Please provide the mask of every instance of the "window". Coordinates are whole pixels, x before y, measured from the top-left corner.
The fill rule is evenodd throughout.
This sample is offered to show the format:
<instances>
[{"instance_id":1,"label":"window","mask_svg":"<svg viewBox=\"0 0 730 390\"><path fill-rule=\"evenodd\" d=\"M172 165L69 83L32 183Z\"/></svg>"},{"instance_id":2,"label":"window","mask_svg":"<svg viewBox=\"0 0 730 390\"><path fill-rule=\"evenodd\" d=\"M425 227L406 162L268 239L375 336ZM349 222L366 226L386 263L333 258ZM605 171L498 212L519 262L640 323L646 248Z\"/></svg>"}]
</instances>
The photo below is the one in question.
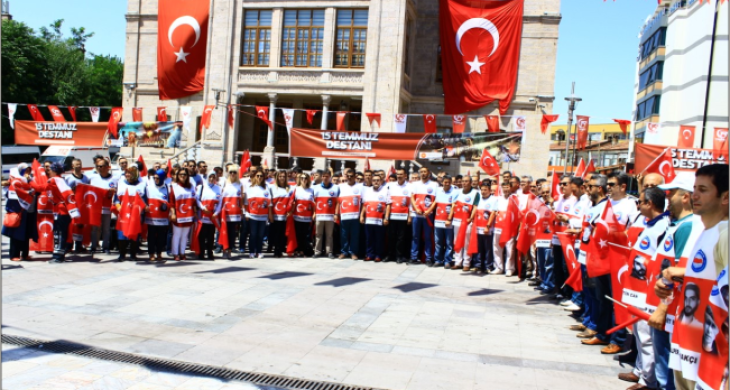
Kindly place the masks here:
<instances>
[{"instance_id":1,"label":"window","mask_svg":"<svg viewBox=\"0 0 730 390\"><path fill-rule=\"evenodd\" d=\"M324 28L324 10L286 10L284 13L284 27L282 37L282 49L281 66L290 67L322 67L323 32Z\"/></svg>"},{"instance_id":2,"label":"window","mask_svg":"<svg viewBox=\"0 0 730 390\"><path fill-rule=\"evenodd\" d=\"M660 101L660 95L655 95L637 105L636 116L637 121L645 119L651 116L659 113Z\"/></svg>"},{"instance_id":3,"label":"window","mask_svg":"<svg viewBox=\"0 0 730 390\"><path fill-rule=\"evenodd\" d=\"M660 61L656 63L640 75L639 86L638 90L641 91L645 89L648 86L652 84L656 81L662 80L663 72L663 62Z\"/></svg>"},{"instance_id":4,"label":"window","mask_svg":"<svg viewBox=\"0 0 730 390\"><path fill-rule=\"evenodd\" d=\"M405 33L404 62L404 73L410 76L410 68L411 60L410 62L411 50L410 48L411 44L411 37L410 39L411 33L412 23L409 17L407 20Z\"/></svg>"},{"instance_id":5,"label":"window","mask_svg":"<svg viewBox=\"0 0 730 390\"><path fill-rule=\"evenodd\" d=\"M337 10L337 24L334 67L355 68L361 68L365 66L365 61L368 17L368 10Z\"/></svg>"},{"instance_id":6,"label":"window","mask_svg":"<svg viewBox=\"0 0 730 390\"><path fill-rule=\"evenodd\" d=\"M666 32L666 28L660 28L651 36L640 46L640 61L647 57L655 50L660 47L665 45Z\"/></svg>"},{"instance_id":7,"label":"window","mask_svg":"<svg viewBox=\"0 0 730 390\"><path fill-rule=\"evenodd\" d=\"M243 43L241 62L242 66L269 66L270 50L271 28L272 10L250 10L245 12L245 16L243 36Z\"/></svg>"},{"instance_id":8,"label":"window","mask_svg":"<svg viewBox=\"0 0 730 390\"><path fill-rule=\"evenodd\" d=\"M443 80L442 65L441 50L441 46L439 45L437 50L436 79L435 81L441 83Z\"/></svg>"}]
</instances>

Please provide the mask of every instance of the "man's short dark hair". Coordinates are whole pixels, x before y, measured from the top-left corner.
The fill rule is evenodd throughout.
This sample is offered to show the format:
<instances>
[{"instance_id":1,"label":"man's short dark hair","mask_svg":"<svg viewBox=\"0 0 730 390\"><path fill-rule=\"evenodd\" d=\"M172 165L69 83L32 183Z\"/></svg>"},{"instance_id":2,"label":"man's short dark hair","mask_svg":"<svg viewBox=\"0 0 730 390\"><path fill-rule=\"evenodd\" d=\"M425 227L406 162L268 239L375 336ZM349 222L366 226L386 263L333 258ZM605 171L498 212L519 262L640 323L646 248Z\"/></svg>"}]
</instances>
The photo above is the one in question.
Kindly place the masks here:
<instances>
[{"instance_id":1,"label":"man's short dark hair","mask_svg":"<svg viewBox=\"0 0 730 390\"><path fill-rule=\"evenodd\" d=\"M454 180L453 179L450 175L446 174L442 177L442 180L446 180L446 179L450 180Z\"/></svg>"},{"instance_id":2,"label":"man's short dark hair","mask_svg":"<svg viewBox=\"0 0 730 390\"><path fill-rule=\"evenodd\" d=\"M654 209L660 212L664 211L666 196L665 191L660 189L657 187L649 187L644 190L645 201L649 201L653 204Z\"/></svg>"},{"instance_id":3,"label":"man's short dark hair","mask_svg":"<svg viewBox=\"0 0 730 390\"><path fill-rule=\"evenodd\" d=\"M368 173L373 174L373 170L368 170L370 169L366 170L365 169L364 173Z\"/></svg>"},{"instance_id":4,"label":"man's short dark hair","mask_svg":"<svg viewBox=\"0 0 730 390\"><path fill-rule=\"evenodd\" d=\"M94 162L98 161L100 159L104 159L104 156L103 156L99 154L98 154L94 156L93 159Z\"/></svg>"},{"instance_id":5,"label":"man's short dark hair","mask_svg":"<svg viewBox=\"0 0 730 390\"><path fill-rule=\"evenodd\" d=\"M519 184L520 184L520 180L519 177L515 176L511 176L509 180L510 187L512 184L512 180L516 180L516 183Z\"/></svg>"},{"instance_id":6,"label":"man's short dark hair","mask_svg":"<svg viewBox=\"0 0 730 390\"><path fill-rule=\"evenodd\" d=\"M456 175L455 178L455 180L458 180L463 179L463 176L459 174L460 175Z\"/></svg>"},{"instance_id":7,"label":"man's short dark hair","mask_svg":"<svg viewBox=\"0 0 730 390\"><path fill-rule=\"evenodd\" d=\"M397 180L397 175L395 174L391 174L387 177L390 179L392 179Z\"/></svg>"},{"instance_id":8,"label":"man's short dark hair","mask_svg":"<svg viewBox=\"0 0 730 390\"><path fill-rule=\"evenodd\" d=\"M626 174L624 172L618 171L614 171L608 175L608 178L615 178L619 186L624 185L626 185L628 189L631 178Z\"/></svg>"},{"instance_id":9,"label":"man's short dark hair","mask_svg":"<svg viewBox=\"0 0 730 390\"><path fill-rule=\"evenodd\" d=\"M405 168L397 168L396 170L396 174L399 171L403 171L403 173L407 175L407 172Z\"/></svg>"},{"instance_id":10,"label":"man's short dark hair","mask_svg":"<svg viewBox=\"0 0 730 390\"><path fill-rule=\"evenodd\" d=\"M584 181L581 177L573 176L572 176L570 180L571 180L571 184L573 184L579 187L584 185Z\"/></svg>"},{"instance_id":11,"label":"man's short dark hair","mask_svg":"<svg viewBox=\"0 0 730 390\"><path fill-rule=\"evenodd\" d=\"M711 164L703 166L696 171L696 177L703 176L711 177L710 178L713 184L717 190L717 197L720 197L723 193L728 191L728 168L729 168L728 164Z\"/></svg>"},{"instance_id":12,"label":"man's short dark hair","mask_svg":"<svg viewBox=\"0 0 730 390\"><path fill-rule=\"evenodd\" d=\"M491 189L492 181L489 179L483 179L480 184L480 189L482 186L486 186Z\"/></svg>"},{"instance_id":13,"label":"man's short dark hair","mask_svg":"<svg viewBox=\"0 0 730 390\"><path fill-rule=\"evenodd\" d=\"M197 162L197 166L200 167L202 163L203 164L206 164L206 162L202 160Z\"/></svg>"},{"instance_id":14,"label":"man's short dark hair","mask_svg":"<svg viewBox=\"0 0 730 390\"><path fill-rule=\"evenodd\" d=\"M337 171L333 176L334 177L342 177L342 173L341 171Z\"/></svg>"},{"instance_id":15,"label":"man's short dark hair","mask_svg":"<svg viewBox=\"0 0 730 390\"><path fill-rule=\"evenodd\" d=\"M543 178L540 178L535 181L536 186L540 187L543 183L547 182L547 179Z\"/></svg>"}]
</instances>

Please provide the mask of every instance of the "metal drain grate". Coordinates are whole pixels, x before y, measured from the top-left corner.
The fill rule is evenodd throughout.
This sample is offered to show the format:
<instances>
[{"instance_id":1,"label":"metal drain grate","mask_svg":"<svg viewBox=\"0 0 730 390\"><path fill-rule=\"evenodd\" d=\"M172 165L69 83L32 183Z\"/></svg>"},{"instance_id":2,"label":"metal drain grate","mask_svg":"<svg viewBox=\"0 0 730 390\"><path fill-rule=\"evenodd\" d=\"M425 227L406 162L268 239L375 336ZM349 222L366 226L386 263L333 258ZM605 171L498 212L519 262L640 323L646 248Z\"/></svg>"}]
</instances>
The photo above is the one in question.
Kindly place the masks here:
<instances>
[{"instance_id":1,"label":"metal drain grate","mask_svg":"<svg viewBox=\"0 0 730 390\"><path fill-rule=\"evenodd\" d=\"M234 380L248 382L258 385L271 386L295 390L379 390L374 388L357 386L328 382L299 379L278 375L248 372L239 370L167 359L108 350L64 340L54 341L46 341L18 336L3 334L1 338L1 343L32 348L54 353L70 354L102 360L141 365L158 371L191 374L225 380Z\"/></svg>"}]
</instances>

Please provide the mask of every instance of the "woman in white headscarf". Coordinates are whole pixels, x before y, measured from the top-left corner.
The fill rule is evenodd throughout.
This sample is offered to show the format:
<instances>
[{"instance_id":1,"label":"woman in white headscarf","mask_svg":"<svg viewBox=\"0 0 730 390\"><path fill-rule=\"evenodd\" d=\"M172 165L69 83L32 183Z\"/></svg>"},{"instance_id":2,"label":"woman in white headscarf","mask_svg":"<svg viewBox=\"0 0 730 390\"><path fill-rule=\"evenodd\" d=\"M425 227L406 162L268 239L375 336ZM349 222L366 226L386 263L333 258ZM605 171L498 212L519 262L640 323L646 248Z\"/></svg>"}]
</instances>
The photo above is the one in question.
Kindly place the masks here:
<instances>
[{"instance_id":1,"label":"woman in white headscarf","mask_svg":"<svg viewBox=\"0 0 730 390\"><path fill-rule=\"evenodd\" d=\"M29 183L29 173L30 169L26 163L20 163L17 168L12 168L9 173L10 181L8 196L5 207L6 219L9 225L3 223L2 234L10 238L9 258L14 261L26 260L30 260L29 249L29 240L38 241L38 230L36 224L35 199L34 192Z\"/></svg>"}]
</instances>

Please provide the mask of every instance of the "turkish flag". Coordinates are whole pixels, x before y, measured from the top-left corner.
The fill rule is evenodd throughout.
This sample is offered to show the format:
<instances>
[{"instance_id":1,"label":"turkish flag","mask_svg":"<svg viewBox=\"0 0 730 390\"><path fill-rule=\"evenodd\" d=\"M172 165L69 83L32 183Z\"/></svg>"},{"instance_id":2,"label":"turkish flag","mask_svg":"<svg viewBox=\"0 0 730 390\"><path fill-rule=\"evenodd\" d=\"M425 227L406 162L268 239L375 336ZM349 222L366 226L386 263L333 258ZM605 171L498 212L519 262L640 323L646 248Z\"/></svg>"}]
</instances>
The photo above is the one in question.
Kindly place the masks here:
<instances>
[{"instance_id":1,"label":"turkish flag","mask_svg":"<svg viewBox=\"0 0 730 390\"><path fill-rule=\"evenodd\" d=\"M559 117L559 115L551 115L543 114L541 122L541 130L542 134L545 134L547 130L547 126L551 123L557 121Z\"/></svg>"},{"instance_id":2,"label":"turkish flag","mask_svg":"<svg viewBox=\"0 0 730 390\"><path fill-rule=\"evenodd\" d=\"M241 160L240 168L239 173L239 178L243 178L244 177L244 173L248 172L248 171L252 165L249 152L247 149L243 154Z\"/></svg>"},{"instance_id":3,"label":"turkish flag","mask_svg":"<svg viewBox=\"0 0 730 390\"><path fill-rule=\"evenodd\" d=\"M728 136L728 128L714 128L713 139L713 158L718 159L724 159L724 163L727 164L728 160L728 144L727 140Z\"/></svg>"},{"instance_id":4,"label":"turkish flag","mask_svg":"<svg viewBox=\"0 0 730 390\"><path fill-rule=\"evenodd\" d=\"M682 125L684 126L680 126L678 137L678 141L677 146L679 148L694 148L695 126L686 126Z\"/></svg>"},{"instance_id":5,"label":"turkish flag","mask_svg":"<svg viewBox=\"0 0 730 390\"><path fill-rule=\"evenodd\" d=\"M75 122L77 121L76 113L77 107L75 106L70 106L68 107L67 107L72 118L72 121Z\"/></svg>"},{"instance_id":6,"label":"turkish flag","mask_svg":"<svg viewBox=\"0 0 730 390\"><path fill-rule=\"evenodd\" d=\"M142 177L146 177L147 175L147 168L143 157L141 153L138 157L137 162L140 163L141 167L139 169L139 176Z\"/></svg>"},{"instance_id":7,"label":"turkish flag","mask_svg":"<svg viewBox=\"0 0 730 390\"><path fill-rule=\"evenodd\" d=\"M478 8L467 5L472 3L465 0L440 0L440 26L445 112L452 115L471 111L484 106L495 100L499 100L500 114L505 114L513 98L516 84L522 31L524 0L516 0L480 2Z\"/></svg>"},{"instance_id":8,"label":"turkish flag","mask_svg":"<svg viewBox=\"0 0 730 390\"><path fill-rule=\"evenodd\" d=\"M165 122L168 121L168 118L165 106L158 106L157 109L157 121Z\"/></svg>"},{"instance_id":9,"label":"turkish flag","mask_svg":"<svg viewBox=\"0 0 730 390\"><path fill-rule=\"evenodd\" d=\"M336 119L336 129L339 131L345 130L345 125L344 127L345 120L347 113L345 112L337 112Z\"/></svg>"},{"instance_id":10,"label":"turkish flag","mask_svg":"<svg viewBox=\"0 0 730 390\"><path fill-rule=\"evenodd\" d=\"M311 125L313 124L313 120L315 115L318 111L319 110L306 110L306 116L308 124ZM379 126L380 124L380 114L376 114L378 115L377 121ZM258 108L257 106L257 110L258 112Z\"/></svg>"},{"instance_id":11,"label":"turkish flag","mask_svg":"<svg viewBox=\"0 0 730 390\"><path fill-rule=\"evenodd\" d=\"M143 120L143 108L141 107L133 107L132 112L133 122L142 122Z\"/></svg>"},{"instance_id":12,"label":"turkish flag","mask_svg":"<svg viewBox=\"0 0 730 390\"><path fill-rule=\"evenodd\" d=\"M65 118L58 107L54 105L47 106L55 122L66 122Z\"/></svg>"},{"instance_id":13,"label":"turkish flag","mask_svg":"<svg viewBox=\"0 0 730 390\"><path fill-rule=\"evenodd\" d=\"M518 201L516 196L509 196L508 205L506 212L498 212L497 222L494 226L500 228L502 233L500 237L499 246L504 247L508 241L516 235L519 222L519 208Z\"/></svg>"},{"instance_id":14,"label":"turkish flag","mask_svg":"<svg viewBox=\"0 0 730 390\"><path fill-rule=\"evenodd\" d=\"M79 223L86 224L93 226L101 226L102 208L103 199L106 197L107 193L106 189L84 184L78 184L75 191L75 197L80 200L83 207L80 208L81 220Z\"/></svg>"},{"instance_id":15,"label":"turkish flag","mask_svg":"<svg viewBox=\"0 0 730 390\"><path fill-rule=\"evenodd\" d=\"M117 124L121 121L123 109L122 107L113 107L111 111L110 119L109 120L107 129L116 139L118 136L118 128Z\"/></svg>"},{"instance_id":16,"label":"turkish flag","mask_svg":"<svg viewBox=\"0 0 730 390\"><path fill-rule=\"evenodd\" d=\"M37 218L38 242L30 242L30 250L37 252L52 252L54 245L54 236L53 232L54 214L42 214L38 213Z\"/></svg>"},{"instance_id":17,"label":"turkish flag","mask_svg":"<svg viewBox=\"0 0 730 390\"><path fill-rule=\"evenodd\" d=\"M464 115L455 115L452 117L453 125L453 133L463 133L465 128L465 124L466 118Z\"/></svg>"},{"instance_id":18,"label":"turkish flag","mask_svg":"<svg viewBox=\"0 0 730 390\"><path fill-rule=\"evenodd\" d=\"M529 202L526 208L528 210L525 214L523 219L521 229L516 246L517 250L522 253L528 253L532 245L535 244L540 228L544 233L552 225L555 215L541 199L534 197Z\"/></svg>"},{"instance_id":19,"label":"turkish flag","mask_svg":"<svg viewBox=\"0 0 730 390\"><path fill-rule=\"evenodd\" d=\"M36 190L41 192L41 187L47 183L48 179L47 175L43 166L39 163L37 159L34 158L32 165L33 178L32 182L36 184Z\"/></svg>"},{"instance_id":20,"label":"turkish flag","mask_svg":"<svg viewBox=\"0 0 730 390\"><path fill-rule=\"evenodd\" d=\"M623 287L626 283L628 275L630 272L628 265L628 258L630 251L628 247L610 242L608 244L608 258L610 262L610 267L612 286L612 296L616 301L621 302L623 293ZM615 323L622 324L630 319L628 312L624 306L614 303L614 307Z\"/></svg>"},{"instance_id":21,"label":"turkish flag","mask_svg":"<svg viewBox=\"0 0 730 390\"><path fill-rule=\"evenodd\" d=\"M157 33L158 38L157 47L157 66L159 98L165 100L175 99L192 95L203 90L205 69L208 25L209 19L209 0L159 0L158 4Z\"/></svg>"},{"instance_id":22,"label":"turkish flag","mask_svg":"<svg viewBox=\"0 0 730 390\"><path fill-rule=\"evenodd\" d=\"M596 172L596 170L593 159L591 159L588 164L582 176L580 177L584 178L586 174Z\"/></svg>"},{"instance_id":23,"label":"turkish flag","mask_svg":"<svg viewBox=\"0 0 730 390\"><path fill-rule=\"evenodd\" d=\"M627 128L631 121L629 120L613 119L614 122L618 123L620 128L624 135L627 135Z\"/></svg>"},{"instance_id":24,"label":"turkish flag","mask_svg":"<svg viewBox=\"0 0 730 390\"><path fill-rule=\"evenodd\" d=\"M203 128L209 129L213 110L215 106L213 105L206 105L204 108L201 118L201 132Z\"/></svg>"},{"instance_id":25,"label":"turkish flag","mask_svg":"<svg viewBox=\"0 0 730 390\"><path fill-rule=\"evenodd\" d=\"M124 236L131 240L135 240L141 232L141 224L142 226L141 215L146 205L137 193L133 195L125 194L120 198L121 207L116 225L116 229L122 232Z\"/></svg>"},{"instance_id":26,"label":"turkish flag","mask_svg":"<svg viewBox=\"0 0 730 390\"><path fill-rule=\"evenodd\" d=\"M673 161L671 149L667 148L663 153L659 155L656 159L645 168L644 173L657 173L663 176L665 180L665 183L671 183L676 176L675 171L673 165Z\"/></svg>"},{"instance_id":27,"label":"turkish flag","mask_svg":"<svg viewBox=\"0 0 730 390\"><path fill-rule=\"evenodd\" d=\"M500 169L498 164L494 157L489 153L487 148L485 148L480 159L479 163L479 167L489 176L494 176L500 174Z\"/></svg>"},{"instance_id":28,"label":"turkish flag","mask_svg":"<svg viewBox=\"0 0 730 390\"><path fill-rule=\"evenodd\" d=\"M45 120L42 115L38 109L37 105L33 104L28 104L27 107L34 121L45 121Z\"/></svg>"},{"instance_id":29,"label":"turkish flag","mask_svg":"<svg viewBox=\"0 0 730 390\"><path fill-rule=\"evenodd\" d=\"M558 172L553 171L551 187L552 187L551 196L555 202L556 201L557 201L562 193L560 189L560 178L557 173Z\"/></svg>"},{"instance_id":30,"label":"turkish flag","mask_svg":"<svg viewBox=\"0 0 730 390\"><path fill-rule=\"evenodd\" d=\"M272 131L272 125L270 121L269 120L269 108L265 106L255 106L257 117L266 123L269 129L269 131Z\"/></svg>"},{"instance_id":31,"label":"turkish flag","mask_svg":"<svg viewBox=\"0 0 730 390\"><path fill-rule=\"evenodd\" d=\"M380 127L381 119L381 114L377 113L366 113L366 115L370 124L372 129L372 122L375 121L378 125L378 127ZM307 110L307 114L309 115L309 111L311 111L312 110ZM309 120L309 121L311 125L311 120Z\"/></svg>"},{"instance_id":32,"label":"turkish flag","mask_svg":"<svg viewBox=\"0 0 730 390\"><path fill-rule=\"evenodd\" d=\"M227 107L227 119L229 128L232 128L234 125L234 110L233 105L229 104Z\"/></svg>"},{"instance_id":33,"label":"turkish flag","mask_svg":"<svg viewBox=\"0 0 730 390\"><path fill-rule=\"evenodd\" d=\"M588 138L589 126L589 118L590 117L586 116L576 115L577 125L577 149L585 149Z\"/></svg>"},{"instance_id":34,"label":"turkish flag","mask_svg":"<svg viewBox=\"0 0 730 390\"><path fill-rule=\"evenodd\" d=\"M579 177L584 177L586 169L585 164L583 159L581 158L578 165L575 169L574 174L574 176Z\"/></svg>"},{"instance_id":35,"label":"turkish flag","mask_svg":"<svg viewBox=\"0 0 730 390\"><path fill-rule=\"evenodd\" d=\"M582 277L580 263L577 261L574 248L575 238L575 234L557 233L560 242L563 250L564 257L569 274L569 277L566 279L565 284L570 286L577 292L581 292L583 287L582 282ZM555 287L562 288L562 286L557 286Z\"/></svg>"},{"instance_id":36,"label":"turkish flag","mask_svg":"<svg viewBox=\"0 0 730 390\"><path fill-rule=\"evenodd\" d=\"M486 115L485 118L487 126L488 132L498 132L500 131L499 120L499 116L493 115Z\"/></svg>"},{"instance_id":37,"label":"turkish flag","mask_svg":"<svg viewBox=\"0 0 730 390\"><path fill-rule=\"evenodd\" d=\"M432 114L425 114L423 115L424 127L425 133L435 133L437 132L436 123L436 115Z\"/></svg>"}]
</instances>

